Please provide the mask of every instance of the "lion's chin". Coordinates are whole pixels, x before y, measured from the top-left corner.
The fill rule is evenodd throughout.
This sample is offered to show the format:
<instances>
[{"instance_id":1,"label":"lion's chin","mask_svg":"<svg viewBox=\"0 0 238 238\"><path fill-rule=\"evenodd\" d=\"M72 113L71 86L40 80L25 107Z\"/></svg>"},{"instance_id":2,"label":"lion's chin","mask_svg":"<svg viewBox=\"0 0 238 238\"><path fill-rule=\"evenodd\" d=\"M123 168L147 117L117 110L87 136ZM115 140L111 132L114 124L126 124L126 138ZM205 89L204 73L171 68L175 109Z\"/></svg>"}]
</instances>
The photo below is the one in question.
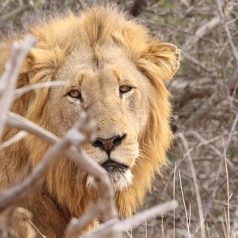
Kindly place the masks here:
<instances>
[{"instance_id":1,"label":"lion's chin","mask_svg":"<svg viewBox=\"0 0 238 238\"><path fill-rule=\"evenodd\" d=\"M109 170L108 172L110 180L114 189L114 191L121 191L125 189L130 185L132 184L133 180L133 174L132 174L130 169L125 169L127 170ZM86 184L88 188L96 188L96 183L94 177L93 177L89 175L87 178L87 180Z\"/></svg>"}]
</instances>

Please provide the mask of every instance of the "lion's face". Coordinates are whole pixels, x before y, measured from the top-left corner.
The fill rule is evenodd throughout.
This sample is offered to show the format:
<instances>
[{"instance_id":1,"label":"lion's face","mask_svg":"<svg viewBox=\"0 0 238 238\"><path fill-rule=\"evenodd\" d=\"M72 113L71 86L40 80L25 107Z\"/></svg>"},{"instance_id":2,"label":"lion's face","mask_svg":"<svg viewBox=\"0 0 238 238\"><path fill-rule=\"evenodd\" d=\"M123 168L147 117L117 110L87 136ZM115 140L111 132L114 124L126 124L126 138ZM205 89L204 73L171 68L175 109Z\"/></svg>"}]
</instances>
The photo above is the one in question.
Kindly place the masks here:
<instances>
[{"instance_id":1,"label":"lion's face","mask_svg":"<svg viewBox=\"0 0 238 238\"><path fill-rule=\"evenodd\" d=\"M93 141L82 146L82 151L104 167L107 170L114 185L114 188L120 190L126 187L131 183L133 178L131 170L135 164L140 152L138 142L148 119L148 98L150 91L150 84L148 80L136 67L121 49L113 45L108 44L98 48L97 56L91 49L80 48L74 51L66 60L63 67L58 72L56 78L67 82L67 86L63 88L57 88L53 90L50 96L49 104L52 117L49 121L52 125L51 126L57 128L59 135L66 133L74 124L78 120L80 111L86 111L91 119L96 123L96 133ZM87 182L89 186L94 184L93 178L88 178Z\"/></svg>"}]
</instances>

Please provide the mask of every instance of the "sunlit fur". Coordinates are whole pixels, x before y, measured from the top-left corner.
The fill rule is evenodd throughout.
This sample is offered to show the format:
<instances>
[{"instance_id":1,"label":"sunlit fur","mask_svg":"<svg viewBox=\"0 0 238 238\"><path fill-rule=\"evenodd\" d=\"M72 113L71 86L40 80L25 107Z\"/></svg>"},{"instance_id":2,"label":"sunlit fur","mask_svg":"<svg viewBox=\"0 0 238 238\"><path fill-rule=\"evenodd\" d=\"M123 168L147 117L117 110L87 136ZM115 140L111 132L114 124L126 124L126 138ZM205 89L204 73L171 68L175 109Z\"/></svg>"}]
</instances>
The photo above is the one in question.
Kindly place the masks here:
<instances>
[{"instance_id":1,"label":"sunlit fur","mask_svg":"<svg viewBox=\"0 0 238 238\"><path fill-rule=\"evenodd\" d=\"M1 43L0 66L0 72L3 72L5 62L9 56L12 43L15 39L23 38L26 33L30 33L37 38L37 42L22 65L18 82L18 87L30 84L54 80L60 71L70 72L70 68L65 68L66 59L79 47L92 48L95 54L95 62L105 53L100 51L100 47L107 41L113 41L136 67L135 68L148 82L148 86L140 93L148 95L148 104L141 109L149 115L140 132L137 136L139 145L139 155L131 168L133 179L131 184L125 189L114 193L120 217L130 216L142 202L146 192L150 189L154 176L166 162L166 152L171 145L172 135L169 124L171 108L168 98L169 94L165 85L174 75L178 67L179 61L179 51L174 45L163 42L150 36L146 28L126 18L122 13L110 7L95 6L86 10L78 16L70 12L64 16L54 16L43 22L38 23L27 28L26 32L4 38ZM87 190L85 173L64 157L60 157L51 169L44 184L36 189L37 190L20 205L27 208L34 214L33 221L42 233L50 237L61 237L67 223L72 216L81 216L97 198L97 192ZM25 165L29 163L33 167L39 163L49 146L40 139L34 136L29 136L24 140L15 144L0 154L0 188L4 189L19 178ZM57 124L59 118L54 117L54 107L51 102L55 92L45 88L27 94L14 102L12 110L56 134L62 136L65 125ZM18 131L11 129L7 129L3 140L7 140ZM67 126L73 126L69 119ZM55 121L56 125L52 127L52 121Z\"/></svg>"}]
</instances>

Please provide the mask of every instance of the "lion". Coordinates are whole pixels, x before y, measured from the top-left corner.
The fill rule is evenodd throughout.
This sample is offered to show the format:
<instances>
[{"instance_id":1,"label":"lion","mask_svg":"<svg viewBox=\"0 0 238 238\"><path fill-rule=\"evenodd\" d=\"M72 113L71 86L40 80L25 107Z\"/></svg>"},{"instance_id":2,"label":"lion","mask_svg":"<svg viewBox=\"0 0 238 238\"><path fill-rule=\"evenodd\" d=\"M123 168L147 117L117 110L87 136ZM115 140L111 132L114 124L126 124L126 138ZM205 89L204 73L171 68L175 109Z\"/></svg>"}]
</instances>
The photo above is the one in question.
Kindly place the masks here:
<instances>
[{"instance_id":1,"label":"lion","mask_svg":"<svg viewBox=\"0 0 238 238\"><path fill-rule=\"evenodd\" d=\"M151 187L154 177L167 162L166 153L171 145L173 135L170 128L171 105L169 99L170 95L165 84L174 76L179 66L179 49L171 43L164 42L150 34L147 28L130 19L123 13L112 7L97 5L82 11L80 15L70 12L62 16L53 16L28 26L23 32L2 39L2 46L0 60L0 73L4 71L4 65L9 56L12 42L29 34L33 35L37 40L36 44L30 51L25 61L22 63L17 83L18 88L33 84L56 80L65 81L66 85L61 87L37 89L24 95L13 103L12 111L34 122L58 136L63 137L79 118L79 112L84 111L96 124L95 140L82 146L82 151L93 159L107 170L112 184L118 213L121 218L131 216L142 203L146 193ZM97 202L96 188L93 178L63 155L52 165L43 183L19 205L33 214L32 222L43 235L52 238L62 237L69 220L73 217L79 217ZM29 163L32 169L38 164L50 146L41 139L33 135L29 135L24 139L1 152L0 157L1 166L0 171L1 178L0 187L2 191L15 182L16 178L21 175L25 165ZM4 140L10 139L18 130L7 128L4 135Z\"/></svg>"}]
</instances>

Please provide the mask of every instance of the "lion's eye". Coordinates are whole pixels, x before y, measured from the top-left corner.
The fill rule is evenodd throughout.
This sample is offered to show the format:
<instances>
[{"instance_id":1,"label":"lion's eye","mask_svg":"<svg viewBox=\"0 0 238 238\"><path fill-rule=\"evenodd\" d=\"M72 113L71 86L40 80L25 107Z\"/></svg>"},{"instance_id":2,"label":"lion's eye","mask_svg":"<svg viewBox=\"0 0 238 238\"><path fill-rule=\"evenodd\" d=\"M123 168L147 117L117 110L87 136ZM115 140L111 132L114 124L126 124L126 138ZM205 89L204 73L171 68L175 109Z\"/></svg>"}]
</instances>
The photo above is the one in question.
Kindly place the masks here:
<instances>
[{"instance_id":1,"label":"lion's eye","mask_svg":"<svg viewBox=\"0 0 238 238\"><path fill-rule=\"evenodd\" d=\"M81 92L79 90L73 89L69 91L67 95L71 97L72 98L78 99L81 100L82 98Z\"/></svg>"},{"instance_id":2,"label":"lion's eye","mask_svg":"<svg viewBox=\"0 0 238 238\"><path fill-rule=\"evenodd\" d=\"M121 94L124 94L128 92L132 89L132 87L127 85L123 85L119 87L119 90Z\"/></svg>"}]
</instances>

